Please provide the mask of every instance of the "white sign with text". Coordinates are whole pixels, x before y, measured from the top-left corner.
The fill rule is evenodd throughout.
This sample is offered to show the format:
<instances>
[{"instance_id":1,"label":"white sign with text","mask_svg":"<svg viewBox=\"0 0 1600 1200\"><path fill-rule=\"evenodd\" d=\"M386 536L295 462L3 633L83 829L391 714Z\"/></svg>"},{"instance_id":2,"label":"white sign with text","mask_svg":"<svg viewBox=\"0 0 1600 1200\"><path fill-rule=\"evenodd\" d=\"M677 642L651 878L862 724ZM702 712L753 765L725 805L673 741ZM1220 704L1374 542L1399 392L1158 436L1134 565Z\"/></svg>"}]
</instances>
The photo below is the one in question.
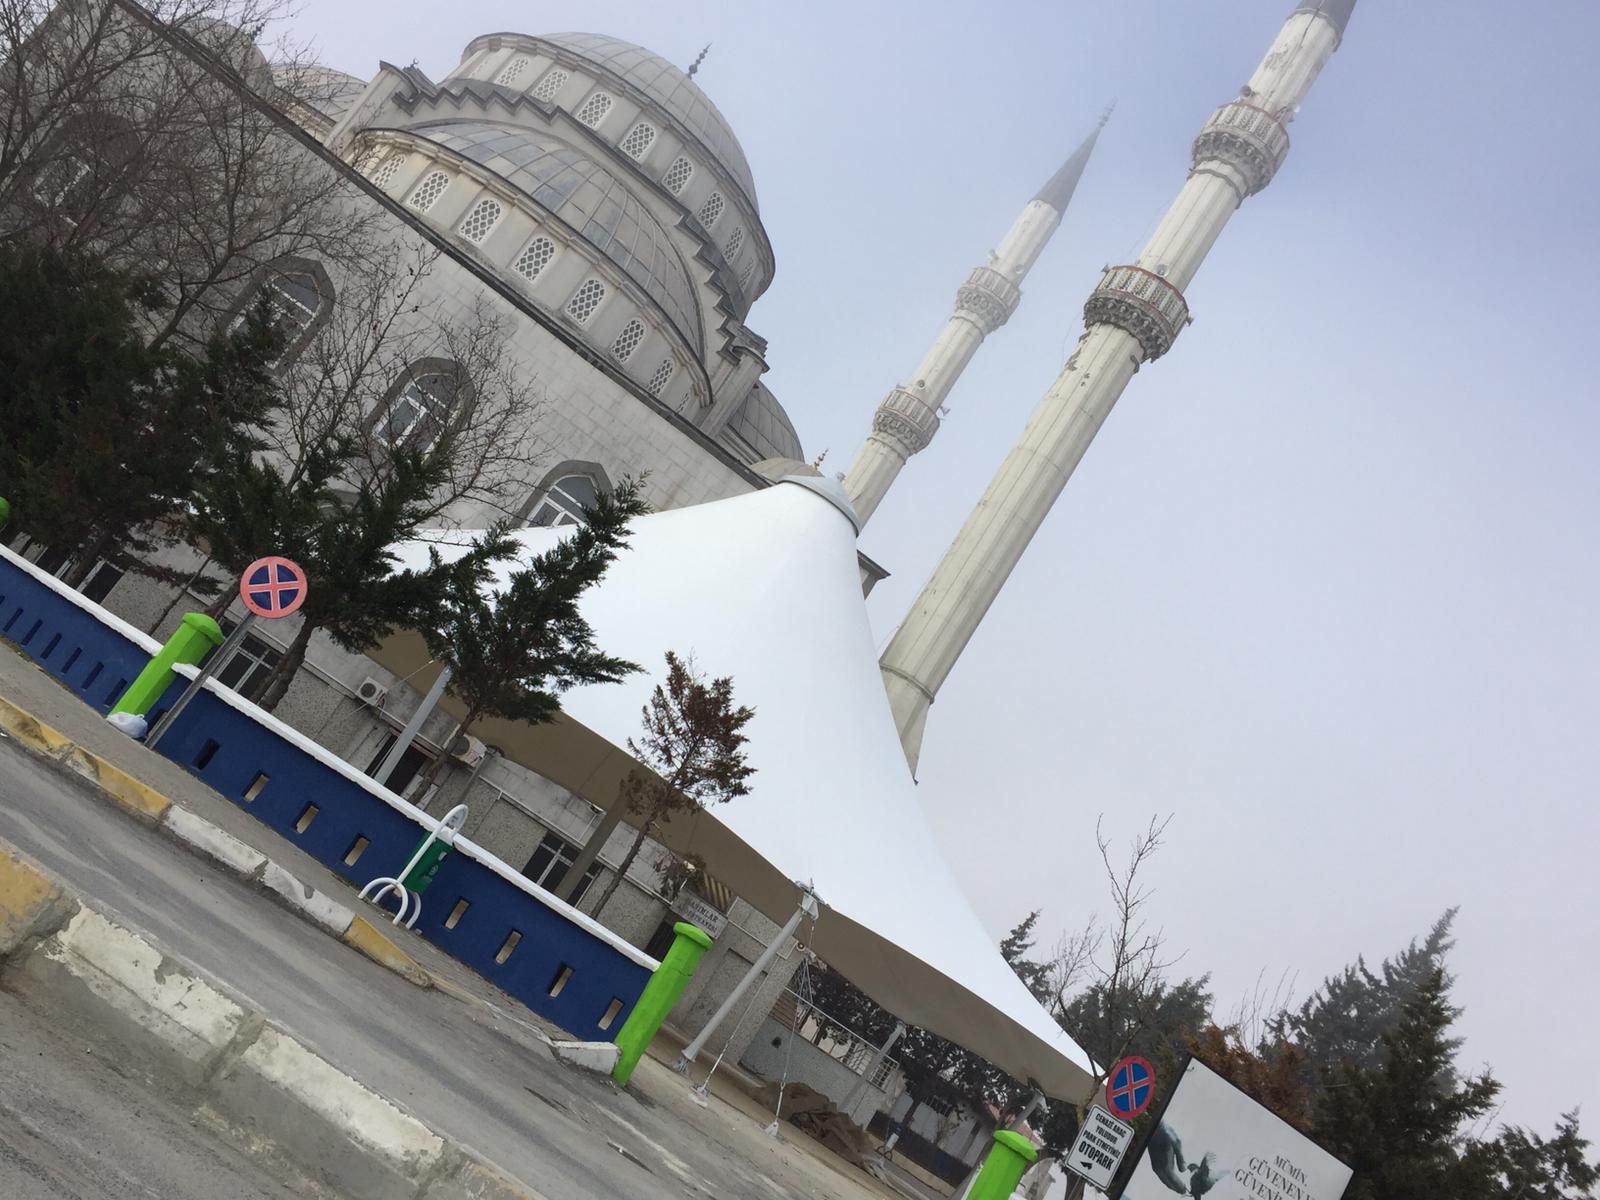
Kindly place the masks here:
<instances>
[{"instance_id":1,"label":"white sign with text","mask_svg":"<svg viewBox=\"0 0 1600 1200\"><path fill-rule=\"evenodd\" d=\"M1065 1166L1097 1188L1104 1189L1110 1185L1134 1135L1133 1126L1115 1117L1097 1105L1091 1105L1070 1153L1063 1162Z\"/></svg>"}]
</instances>

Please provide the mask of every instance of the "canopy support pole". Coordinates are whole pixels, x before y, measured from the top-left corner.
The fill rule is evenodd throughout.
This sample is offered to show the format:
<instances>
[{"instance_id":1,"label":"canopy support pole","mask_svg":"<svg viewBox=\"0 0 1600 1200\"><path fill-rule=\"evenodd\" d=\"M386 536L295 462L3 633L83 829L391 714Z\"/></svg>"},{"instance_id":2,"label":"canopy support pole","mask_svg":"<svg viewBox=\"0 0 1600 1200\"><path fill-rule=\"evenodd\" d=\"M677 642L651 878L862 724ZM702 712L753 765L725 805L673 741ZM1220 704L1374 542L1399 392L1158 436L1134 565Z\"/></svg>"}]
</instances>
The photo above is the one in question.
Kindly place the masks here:
<instances>
[{"instance_id":1,"label":"canopy support pole","mask_svg":"<svg viewBox=\"0 0 1600 1200\"><path fill-rule=\"evenodd\" d=\"M818 914L817 899L808 886L803 892L800 906L767 946L701 1030L685 1048L673 1067L680 1073L686 1073L689 1064L694 1062L716 1030L758 978L762 976L783 945L792 938L802 921L808 917L814 920Z\"/></svg>"},{"instance_id":2,"label":"canopy support pole","mask_svg":"<svg viewBox=\"0 0 1600 1200\"><path fill-rule=\"evenodd\" d=\"M854 1121L853 1112L863 1091L868 1087L879 1068L895 1046L908 1031L905 1023L897 1020L893 1030L883 1044L875 1053L870 1063L840 1106L840 1110L850 1120Z\"/></svg>"},{"instance_id":3,"label":"canopy support pole","mask_svg":"<svg viewBox=\"0 0 1600 1200\"><path fill-rule=\"evenodd\" d=\"M627 806L621 790L601 816L601 821L589 836L574 862L567 870L560 886L554 889L558 897L567 902L576 905L574 897L586 875L597 859L613 831L619 826Z\"/></svg>"},{"instance_id":4,"label":"canopy support pole","mask_svg":"<svg viewBox=\"0 0 1600 1200\"><path fill-rule=\"evenodd\" d=\"M450 665L444 665L439 674L406 724L397 736L393 745L373 776L380 785L387 785L387 780L414 742L427 718L431 716L453 675Z\"/></svg>"}]
</instances>

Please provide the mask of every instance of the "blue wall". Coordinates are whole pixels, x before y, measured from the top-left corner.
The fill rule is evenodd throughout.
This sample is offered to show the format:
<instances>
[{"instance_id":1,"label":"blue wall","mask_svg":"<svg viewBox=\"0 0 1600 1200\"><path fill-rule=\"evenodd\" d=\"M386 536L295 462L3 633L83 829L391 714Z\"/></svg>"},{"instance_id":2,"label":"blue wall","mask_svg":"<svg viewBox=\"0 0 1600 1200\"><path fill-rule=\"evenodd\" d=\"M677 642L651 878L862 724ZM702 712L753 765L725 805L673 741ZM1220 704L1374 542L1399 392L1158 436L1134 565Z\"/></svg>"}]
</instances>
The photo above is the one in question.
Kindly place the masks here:
<instances>
[{"instance_id":1,"label":"blue wall","mask_svg":"<svg viewBox=\"0 0 1600 1200\"><path fill-rule=\"evenodd\" d=\"M426 831L415 821L255 718L205 691L195 697L164 737L157 749L358 888L375 877L398 875ZM611 1040L639 997L650 972L622 952L463 853L452 852L425 893L416 931L579 1039ZM144 649L80 607L9 560L0 556L0 632L98 711L106 712L149 658ZM169 707L186 683L180 678L152 711L152 717ZM352 866L344 861L362 837L368 842ZM621 1005L603 1030L599 1024L615 1000ZM453 929L445 925L462 900L467 902ZM513 933L521 935L503 962L497 962Z\"/></svg>"}]
</instances>

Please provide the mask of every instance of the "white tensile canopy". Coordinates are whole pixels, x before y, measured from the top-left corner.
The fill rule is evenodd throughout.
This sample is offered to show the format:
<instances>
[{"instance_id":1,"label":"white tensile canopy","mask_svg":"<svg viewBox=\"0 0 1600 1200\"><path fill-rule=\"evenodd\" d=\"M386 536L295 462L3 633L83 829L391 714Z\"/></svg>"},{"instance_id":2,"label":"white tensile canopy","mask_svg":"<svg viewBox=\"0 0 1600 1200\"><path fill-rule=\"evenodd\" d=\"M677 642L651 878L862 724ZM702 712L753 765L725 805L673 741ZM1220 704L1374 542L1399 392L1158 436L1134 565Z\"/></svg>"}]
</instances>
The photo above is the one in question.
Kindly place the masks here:
<instances>
[{"instance_id":1,"label":"white tensile canopy","mask_svg":"<svg viewBox=\"0 0 1600 1200\"><path fill-rule=\"evenodd\" d=\"M861 587L854 525L838 485L818 478L793 477L769 489L703 505L652 514L635 521L629 545L582 604L601 647L647 668L622 684L579 688L563 697L564 715L550 726L484 719L472 731L502 752L606 809L634 761L624 749L670 650L692 657L706 675L732 675L736 699L756 709L748 727L752 794L717 808L673 821L659 836L677 852L700 854L712 874L777 922L797 907L796 881L812 883L822 907L813 944L819 956L899 1017L949 1038L1056 1097L1078 1101L1090 1088L1089 1057L1064 1034L1008 967L963 893L919 805L882 686ZM373 657L422 688L438 673L416 633L391 637ZM1013 831L986 827L982 813L973 813L972 838L995 844L998 862ZM532 528L518 534L531 554L549 547L559 532ZM404 565L423 565L431 541L402 548Z\"/></svg>"}]
</instances>

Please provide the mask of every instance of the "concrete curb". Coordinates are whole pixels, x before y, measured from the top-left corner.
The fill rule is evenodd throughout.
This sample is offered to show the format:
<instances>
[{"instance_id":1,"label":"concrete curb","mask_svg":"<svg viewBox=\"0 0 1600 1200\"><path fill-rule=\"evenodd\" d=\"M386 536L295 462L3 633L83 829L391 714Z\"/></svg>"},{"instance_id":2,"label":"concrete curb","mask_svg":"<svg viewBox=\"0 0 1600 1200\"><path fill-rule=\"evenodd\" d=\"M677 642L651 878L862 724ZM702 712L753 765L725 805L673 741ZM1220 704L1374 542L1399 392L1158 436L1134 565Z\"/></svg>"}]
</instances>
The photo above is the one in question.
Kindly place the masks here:
<instances>
[{"instance_id":1,"label":"concrete curb","mask_svg":"<svg viewBox=\"0 0 1600 1200\"><path fill-rule=\"evenodd\" d=\"M78 899L38 865L0 841L0 986L52 1020L79 1017L123 1054L143 1059L174 1081L195 1108L195 1121L227 1134L238 1147L276 1168L287 1164L319 1186L359 1200L544 1200L466 1147L436 1133L396 1104L349 1076L190 967Z\"/></svg>"},{"instance_id":2,"label":"concrete curb","mask_svg":"<svg viewBox=\"0 0 1600 1200\"><path fill-rule=\"evenodd\" d=\"M343 905L306 884L266 856L215 825L179 805L101 757L86 750L27 711L0 696L0 729L26 750L81 778L103 799L272 897L275 901L418 987L434 987L434 976L371 923Z\"/></svg>"}]
</instances>

